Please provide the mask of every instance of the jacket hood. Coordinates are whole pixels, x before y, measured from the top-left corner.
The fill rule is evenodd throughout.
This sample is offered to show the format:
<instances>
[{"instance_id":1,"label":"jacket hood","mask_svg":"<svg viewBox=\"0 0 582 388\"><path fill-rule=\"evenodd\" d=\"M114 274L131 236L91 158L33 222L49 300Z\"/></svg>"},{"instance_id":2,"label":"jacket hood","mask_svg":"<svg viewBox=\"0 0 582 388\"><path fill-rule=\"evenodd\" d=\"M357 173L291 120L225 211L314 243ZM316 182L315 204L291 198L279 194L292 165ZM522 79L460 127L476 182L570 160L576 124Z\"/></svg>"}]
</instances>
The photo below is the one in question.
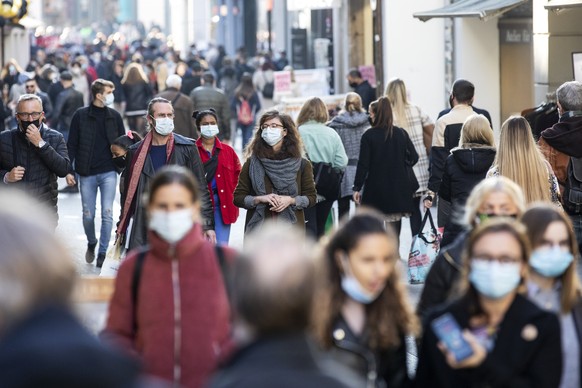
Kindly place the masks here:
<instances>
[{"instance_id":1,"label":"jacket hood","mask_svg":"<svg viewBox=\"0 0 582 388\"><path fill-rule=\"evenodd\" d=\"M363 112L354 112L352 113L344 112L335 117L330 121L329 126L334 128L334 124L338 124L352 127L361 126L365 124L371 126L369 123L367 114Z\"/></svg>"},{"instance_id":2,"label":"jacket hood","mask_svg":"<svg viewBox=\"0 0 582 388\"><path fill-rule=\"evenodd\" d=\"M476 148L458 148L453 150L452 153L453 157L459 165L462 170L467 173L486 173L491 166L494 160L496 152L495 148L489 147L480 147Z\"/></svg>"},{"instance_id":3,"label":"jacket hood","mask_svg":"<svg viewBox=\"0 0 582 388\"><path fill-rule=\"evenodd\" d=\"M573 116L557 123L553 126L545 130L541 133L541 137L552 147L558 151L570 156L577 157L582 157L582 147L579 145L582 144L582 116Z\"/></svg>"}]
</instances>

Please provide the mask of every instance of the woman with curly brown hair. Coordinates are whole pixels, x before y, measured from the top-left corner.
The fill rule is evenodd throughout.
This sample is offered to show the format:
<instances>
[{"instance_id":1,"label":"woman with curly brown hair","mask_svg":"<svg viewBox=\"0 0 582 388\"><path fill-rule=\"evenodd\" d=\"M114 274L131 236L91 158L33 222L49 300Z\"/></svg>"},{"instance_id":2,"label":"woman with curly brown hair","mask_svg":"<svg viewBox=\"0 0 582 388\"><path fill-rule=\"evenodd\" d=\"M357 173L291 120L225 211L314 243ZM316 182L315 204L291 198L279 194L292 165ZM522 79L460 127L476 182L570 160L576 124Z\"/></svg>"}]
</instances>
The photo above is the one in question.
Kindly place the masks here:
<instances>
[{"instance_id":1,"label":"woman with curly brown hair","mask_svg":"<svg viewBox=\"0 0 582 388\"><path fill-rule=\"evenodd\" d=\"M261 116L258 129L255 133L251 143L247 146L245 155L247 159L242 168L237 186L234 192L234 205L247 209L245 225L245 233L261 226L266 219L272 219L305 228L304 209L315 205L316 193L311 164L303 158L303 145L297 129L292 119L289 115L273 110L265 113Z\"/></svg>"},{"instance_id":2,"label":"woman with curly brown hair","mask_svg":"<svg viewBox=\"0 0 582 388\"><path fill-rule=\"evenodd\" d=\"M414 334L417 326L416 318L407 301L406 293L399 276L397 265L398 257L398 241L393 228L385 228L384 217L376 211L360 210L353 218L347 219L331 237L324 250L323 257L327 276L316 302L314 313L314 324L315 336L333 360L345 366L333 373L343 373L342 382L350 381L350 386L369 387L403 387L411 383L407 374L405 335Z\"/></svg>"}]
</instances>

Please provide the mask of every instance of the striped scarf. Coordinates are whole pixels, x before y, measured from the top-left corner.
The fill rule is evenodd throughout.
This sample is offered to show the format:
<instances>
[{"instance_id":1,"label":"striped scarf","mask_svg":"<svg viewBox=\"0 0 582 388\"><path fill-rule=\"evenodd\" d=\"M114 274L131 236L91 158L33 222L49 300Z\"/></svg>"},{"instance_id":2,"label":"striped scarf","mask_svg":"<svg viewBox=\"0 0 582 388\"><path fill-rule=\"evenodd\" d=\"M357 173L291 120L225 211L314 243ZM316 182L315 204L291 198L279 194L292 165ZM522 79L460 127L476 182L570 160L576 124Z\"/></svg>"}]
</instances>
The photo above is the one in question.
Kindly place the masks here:
<instances>
[{"instance_id":1,"label":"striped scarf","mask_svg":"<svg viewBox=\"0 0 582 388\"><path fill-rule=\"evenodd\" d=\"M129 173L128 172L129 182L127 192L123 205L121 219L116 232L118 237L126 233L130 218L133 213L131 211L134 199L138 186L140 177L152 143L153 136L151 131L149 131L139 146L131 161ZM166 164L169 161L174 149L174 138L173 133L170 133L167 143L166 152Z\"/></svg>"}]
</instances>

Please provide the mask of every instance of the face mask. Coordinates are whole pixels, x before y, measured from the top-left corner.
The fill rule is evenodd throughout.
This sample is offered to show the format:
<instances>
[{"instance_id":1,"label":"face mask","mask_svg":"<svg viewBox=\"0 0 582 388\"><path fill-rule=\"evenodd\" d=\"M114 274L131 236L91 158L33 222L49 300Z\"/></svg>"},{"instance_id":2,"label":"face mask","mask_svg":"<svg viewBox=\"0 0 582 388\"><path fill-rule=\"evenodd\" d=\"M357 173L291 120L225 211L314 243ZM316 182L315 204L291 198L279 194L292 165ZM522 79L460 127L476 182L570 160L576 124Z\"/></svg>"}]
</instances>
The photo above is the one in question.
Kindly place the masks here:
<instances>
[{"instance_id":1,"label":"face mask","mask_svg":"<svg viewBox=\"0 0 582 388\"><path fill-rule=\"evenodd\" d=\"M174 244L182 239L191 229L194 223L192 212L192 208L186 208L169 212L160 210L156 210L151 213L149 224L149 228L158 234L163 239L169 243Z\"/></svg>"},{"instance_id":2,"label":"face mask","mask_svg":"<svg viewBox=\"0 0 582 388\"><path fill-rule=\"evenodd\" d=\"M283 136L282 129L269 127L267 128L262 130L261 136L264 141L269 145L272 147L273 146L279 143L283 138Z\"/></svg>"},{"instance_id":3,"label":"face mask","mask_svg":"<svg viewBox=\"0 0 582 388\"><path fill-rule=\"evenodd\" d=\"M81 69L77 67L75 67L71 69L71 73L74 75L79 76L81 73Z\"/></svg>"},{"instance_id":4,"label":"face mask","mask_svg":"<svg viewBox=\"0 0 582 388\"><path fill-rule=\"evenodd\" d=\"M569 251L565 251L558 247L549 248L545 247L536 249L533 252L530 259L530 266L539 274L546 277L558 277L564 273L573 260L573 255Z\"/></svg>"},{"instance_id":5,"label":"face mask","mask_svg":"<svg viewBox=\"0 0 582 388\"><path fill-rule=\"evenodd\" d=\"M351 88L356 88L358 85L358 83L354 82L350 82L349 85Z\"/></svg>"},{"instance_id":6,"label":"face mask","mask_svg":"<svg viewBox=\"0 0 582 388\"><path fill-rule=\"evenodd\" d=\"M201 133L203 137L207 138L211 138L215 136L219 133L219 130L217 125L203 125L205 126L201 126Z\"/></svg>"},{"instance_id":7,"label":"face mask","mask_svg":"<svg viewBox=\"0 0 582 388\"><path fill-rule=\"evenodd\" d=\"M154 128L157 133L163 136L166 136L170 134L174 129L174 124L173 119L169 118L165 117L167 118L161 118L155 119L155 128Z\"/></svg>"},{"instance_id":8,"label":"face mask","mask_svg":"<svg viewBox=\"0 0 582 388\"><path fill-rule=\"evenodd\" d=\"M125 168L126 162L125 155L123 156L117 157L113 157L112 160L115 166L118 170L122 170Z\"/></svg>"},{"instance_id":9,"label":"face mask","mask_svg":"<svg viewBox=\"0 0 582 388\"><path fill-rule=\"evenodd\" d=\"M33 124L38 128L40 128L40 119L33 121L26 121L22 120L20 121L21 125L21 129L20 127L22 133L25 133L29 125Z\"/></svg>"},{"instance_id":10,"label":"face mask","mask_svg":"<svg viewBox=\"0 0 582 388\"><path fill-rule=\"evenodd\" d=\"M111 93L106 96L104 101L103 101L106 106L110 106L113 105L114 101L114 95Z\"/></svg>"},{"instance_id":11,"label":"face mask","mask_svg":"<svg viewBox=\"0 0 582 388\"><path fill-rule=\"evenodd\" d=\"M364 288L355 277L351 271L349 259L346 258L342 259L344 264L343 268L345 273L342 275L341 282L341 286L343 290L349 297L358 302L364 304L369 304L376 300L381 293L384 289L384 287L379 288L379 290L373 293L371 293Z\"/></svg>"},{"instance_id":12,"label":"face mask","mask_svg":"<svg viewBox=\"0 0 582 388\"><path fill-rule=\"evenodd\" d=\"M498 299L506 295L517 288L521 279L520 267L520 263L501 263L497 261L493 261L474 259L471 263L471 267L469 275L469 280L479 293L486 297L493 299Z\"/></svg>"}]
</instances>

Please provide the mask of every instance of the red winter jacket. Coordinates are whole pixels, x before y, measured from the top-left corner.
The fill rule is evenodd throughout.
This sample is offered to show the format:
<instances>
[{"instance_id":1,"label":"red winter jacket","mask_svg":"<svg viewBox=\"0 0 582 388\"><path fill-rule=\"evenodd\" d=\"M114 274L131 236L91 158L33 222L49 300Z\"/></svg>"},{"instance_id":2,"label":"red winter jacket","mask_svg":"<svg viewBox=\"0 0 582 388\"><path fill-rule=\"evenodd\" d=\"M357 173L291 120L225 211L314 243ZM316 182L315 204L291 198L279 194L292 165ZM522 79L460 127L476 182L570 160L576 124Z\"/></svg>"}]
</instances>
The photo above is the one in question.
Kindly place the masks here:
<instances>
[{"instance_id":1,"label":"red winter jacket","mask_svg":"<svg viewBox=\"0 0 582 388\"><path fill-rule=\"evenodd\" d=\"M137 255L133 250L121 264L115 283L115 289L109 308L109 317L102 338L121 346L132 353L137 353L144 362L144 373L168 380L182 387L201 387L216 367L218 360L225 355L220 353L229 347L230 319L230 309L221 271L214 246L203 238L201 226L197 224L176 246L173 253L170 245L153 232L149 232L150 249L144 260L138 290L137 307L134 307L131 294L132 282ZM137 331L133 331L134 321L137 317ZM231 257L231 250L226 250L226 256Z\"/></svg>"},{"instance_id":2,"label":"red winter jacket","mask_svg":"<svg viewBox=\"0 0 582 388\"><path fill-rule=\"evenodd\" d=\"M218 156L218 165L215 176L217 189L221 207L221 215L225 224L231 224L235 223L239 215L239 208L232 203L234 199L233 194L236 187L241 170L241 165L238 157L233 148L228 145L223 143L216 137L215 144L214 153L216 149L220 149ZM207 162L210 158L207 152L202 145L202 138L199 138L196 143L202 163ZM208 190L212 193L211 183L208 183ZM211 195L214 208L214 195Z\"/></svg>"}]
</instances>

